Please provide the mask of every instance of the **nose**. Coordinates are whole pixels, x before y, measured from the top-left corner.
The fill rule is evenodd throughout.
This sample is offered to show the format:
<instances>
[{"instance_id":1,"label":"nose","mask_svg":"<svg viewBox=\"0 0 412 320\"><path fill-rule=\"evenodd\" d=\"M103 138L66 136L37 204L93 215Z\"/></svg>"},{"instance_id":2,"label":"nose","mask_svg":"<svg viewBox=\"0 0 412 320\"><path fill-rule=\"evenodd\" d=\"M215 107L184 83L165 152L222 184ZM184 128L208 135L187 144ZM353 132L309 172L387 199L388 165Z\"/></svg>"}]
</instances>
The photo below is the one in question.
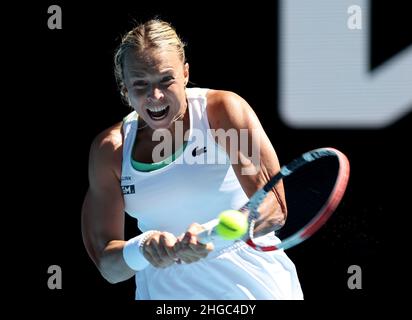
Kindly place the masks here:
<instances>
[{"instance_id":1,"label":"nose","mask_svg":"<svg viewBox=\"0 0 412 320\"><path fill-rule=\"evenodd\" d=\"M164 97L164 95L161 89L156 86L153 86L149 89L148 94L148 100L162 100Z\"/></svg>"}]
</instances>

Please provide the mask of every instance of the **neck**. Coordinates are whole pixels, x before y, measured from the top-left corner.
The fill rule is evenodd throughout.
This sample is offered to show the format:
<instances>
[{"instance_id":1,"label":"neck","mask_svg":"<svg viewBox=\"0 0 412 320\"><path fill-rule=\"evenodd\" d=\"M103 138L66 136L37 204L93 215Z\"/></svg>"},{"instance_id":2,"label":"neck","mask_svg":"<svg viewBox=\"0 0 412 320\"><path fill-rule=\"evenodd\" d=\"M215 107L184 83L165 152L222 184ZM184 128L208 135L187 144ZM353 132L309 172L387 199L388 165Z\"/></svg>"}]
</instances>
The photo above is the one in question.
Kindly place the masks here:
<instances>
[{"instance_id":1,"label":"neck","mask_svg":"<svg viewBox=\"0 0 412 320\"><path fill-rule=\"evenodd\" d=\"M188 108L186 107L184 112L180 117L175 120L169 129L170 132L174 140L177 139L181 139L186 140L188 136L188 134L186 138L186 133L188 133L190 128L190 117Z\"/></svg>"}]
</instances>

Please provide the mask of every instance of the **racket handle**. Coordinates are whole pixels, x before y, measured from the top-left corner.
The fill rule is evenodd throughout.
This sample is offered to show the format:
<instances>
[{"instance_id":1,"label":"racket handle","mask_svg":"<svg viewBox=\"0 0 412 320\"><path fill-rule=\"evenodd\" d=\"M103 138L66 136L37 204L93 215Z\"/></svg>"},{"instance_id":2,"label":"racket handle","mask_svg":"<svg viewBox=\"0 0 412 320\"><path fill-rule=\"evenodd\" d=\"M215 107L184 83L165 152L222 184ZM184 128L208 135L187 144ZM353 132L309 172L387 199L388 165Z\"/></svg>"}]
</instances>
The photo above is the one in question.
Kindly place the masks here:
<instances>
[{"instance_id":1,"label":"racket handle","mask_svg":"<svg viewBox=\"0 0 412 320\"><path fill-rule=\"evenodd\" d=\"M213 241L216 234L216 227L219 223L219 219L216 218L206 223L202 224L202 227L206 229L198 234L197 235L198 242L205 244Z\"/></svg>"}]
</instances>

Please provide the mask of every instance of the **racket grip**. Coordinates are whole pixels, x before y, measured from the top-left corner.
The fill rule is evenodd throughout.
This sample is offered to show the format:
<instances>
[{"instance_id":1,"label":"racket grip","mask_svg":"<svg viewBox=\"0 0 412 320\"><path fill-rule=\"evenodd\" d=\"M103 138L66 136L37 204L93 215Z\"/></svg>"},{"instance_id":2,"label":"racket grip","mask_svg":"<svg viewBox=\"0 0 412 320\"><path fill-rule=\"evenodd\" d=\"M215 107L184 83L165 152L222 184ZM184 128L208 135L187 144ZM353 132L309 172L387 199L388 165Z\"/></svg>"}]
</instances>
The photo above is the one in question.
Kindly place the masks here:
<instances>
[{"instance_id":1,"label":"racket grip","mask_svg":"<svg viewBox=\"0 0 412 320\"><path fill-rule=\"evenodd\" d=\"M219 223L219 219L216 218L206 223L202 224L202 227L206 230L204 230L198 234L197 235L198 242L205 244L213 241L216 234L216 227Z\"/></svg>"}]
</instances>

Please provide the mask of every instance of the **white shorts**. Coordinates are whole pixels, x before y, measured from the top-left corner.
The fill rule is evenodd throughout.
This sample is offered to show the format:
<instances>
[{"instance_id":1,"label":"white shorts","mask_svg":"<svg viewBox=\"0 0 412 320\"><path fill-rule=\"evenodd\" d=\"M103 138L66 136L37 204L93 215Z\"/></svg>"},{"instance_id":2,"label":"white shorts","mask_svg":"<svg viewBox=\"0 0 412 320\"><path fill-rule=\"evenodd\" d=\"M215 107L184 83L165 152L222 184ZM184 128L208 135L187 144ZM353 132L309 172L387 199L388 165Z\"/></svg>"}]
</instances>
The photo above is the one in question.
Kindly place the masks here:
<instances>
[{"instance_id":1,"label":"white shorts","mask_svg":"<svg viewBox=\"0 0 412 320\"><path fill-rule=\"evenodd\" d=\"M267 252L260 252L253 249L243 242L238 242L224 249L214 251L206 258L191 264L176 264L163 269L150 266L136 274L136 300L143 300L253 300L304 299L294 264L282 250Z\"/></svg>"}]
</instances>

